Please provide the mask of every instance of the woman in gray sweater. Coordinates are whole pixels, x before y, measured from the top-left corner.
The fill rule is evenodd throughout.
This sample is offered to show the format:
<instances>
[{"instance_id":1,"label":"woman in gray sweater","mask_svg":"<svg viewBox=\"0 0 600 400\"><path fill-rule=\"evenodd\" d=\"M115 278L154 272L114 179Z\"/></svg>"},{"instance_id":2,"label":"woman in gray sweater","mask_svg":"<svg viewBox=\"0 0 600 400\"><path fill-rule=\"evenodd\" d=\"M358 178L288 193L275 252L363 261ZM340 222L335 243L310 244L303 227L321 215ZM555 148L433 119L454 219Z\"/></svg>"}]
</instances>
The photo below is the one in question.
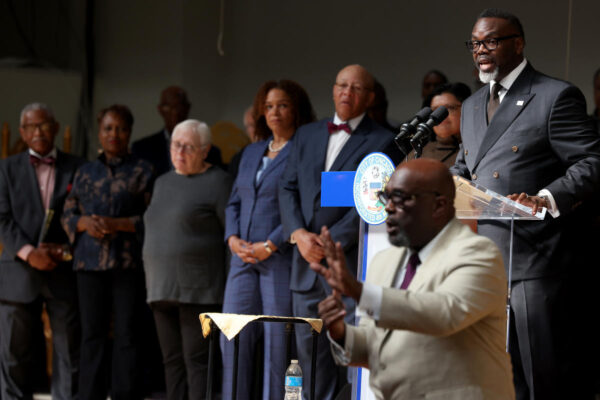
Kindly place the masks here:
<instances>
[{"instance_id":1,"label":"woman in gray sweater","mask_svg":"<svg viewBox=\"0 0 600 400\"><path fill-rule=\"evenodd\" d=\"M225 218L224 213L232 183L230 176L226 172L204 161L210 148L210 128L205 124L195 120L186 120L175 127L171 140L170 153L175 170L161 176L156 182L152 199L144 218L146 228L143 249L144 268L146 273L147 299L153 311L164 363L168 399L203 399L206 392L208 353L208 341L203 338L198 316L202 312L220 311L222 302L225 277L225 249L223 241Z\"/></svg>"}]
</instances>

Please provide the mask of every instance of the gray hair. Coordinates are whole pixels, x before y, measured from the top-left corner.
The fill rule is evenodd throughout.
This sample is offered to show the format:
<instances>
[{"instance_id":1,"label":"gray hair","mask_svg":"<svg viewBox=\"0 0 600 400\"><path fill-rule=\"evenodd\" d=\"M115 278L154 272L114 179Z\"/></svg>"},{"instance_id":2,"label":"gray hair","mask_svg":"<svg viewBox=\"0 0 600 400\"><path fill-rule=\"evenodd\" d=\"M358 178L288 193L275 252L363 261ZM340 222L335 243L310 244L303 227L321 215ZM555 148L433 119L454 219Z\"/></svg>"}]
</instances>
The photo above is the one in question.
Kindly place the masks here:
<instances>
[{"instance_id":1,"label":"gray hair","mask_svg":"<svg viewBox=\"0 0 600 400\"><path fill-rule=\"evenodd\" d=\"M200 141L201 145L211 144L211 132L210 128L206 123L193 119L189 119L184 121L183 121L176 125L173 132L173 136L180 131L189 131L196 135Z\"/></svg>"},{"instance_id":2,"label":"gray hair","mask_svg":"<svg viewBox=\"0 0 600 400\"><path fill-rule=\"evenodd\" d=\"M39 102L36 102L28 104L22 109L20 116L20 123L22 123L24 119L26 113L32 111L36 111L41 110L45 112L50 119L55 120L54 114L50 107L47 104Z\"/></svg>"}]
</instances>

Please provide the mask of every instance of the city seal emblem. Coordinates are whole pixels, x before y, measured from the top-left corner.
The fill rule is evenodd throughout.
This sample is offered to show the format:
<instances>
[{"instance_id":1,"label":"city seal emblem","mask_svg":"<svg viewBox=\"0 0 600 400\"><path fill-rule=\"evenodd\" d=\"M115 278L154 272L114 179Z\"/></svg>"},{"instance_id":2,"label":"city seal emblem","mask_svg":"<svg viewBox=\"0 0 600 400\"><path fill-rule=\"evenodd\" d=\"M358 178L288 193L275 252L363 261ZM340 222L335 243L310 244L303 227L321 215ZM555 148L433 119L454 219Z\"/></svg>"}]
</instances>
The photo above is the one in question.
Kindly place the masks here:
<instances>
[{"instance_id":1,"label":"city seal emblem","mask_svg":"<svg viewBox=\"0 0 600 400\"><path fill-rule=\"evenodd\" d=\"M357 169L354 180L353 189L353 196L356 209L361 218L370 225L378 225L382 223L386 220L387 216L385 209L385 205L380 202L377 193L384 189L395 169L394 164L388 156L380 152L376 152L368 155L362 160Z\"/></svg>"}]
</instances>

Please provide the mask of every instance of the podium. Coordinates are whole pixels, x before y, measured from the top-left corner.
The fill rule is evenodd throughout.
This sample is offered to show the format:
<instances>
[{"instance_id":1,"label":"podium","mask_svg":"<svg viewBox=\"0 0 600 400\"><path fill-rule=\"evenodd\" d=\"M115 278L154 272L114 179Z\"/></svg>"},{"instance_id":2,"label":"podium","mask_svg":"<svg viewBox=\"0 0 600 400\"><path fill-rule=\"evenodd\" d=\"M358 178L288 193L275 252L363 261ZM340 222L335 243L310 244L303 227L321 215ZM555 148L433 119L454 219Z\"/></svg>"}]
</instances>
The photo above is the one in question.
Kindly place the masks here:
<instances>
[{"instance_id":1,"label":"podium","mask_svg":"<svg viewBox=\"0 0 600 400\"><path fill-rule=\"evenodd\" d=\"M508 352L509 335L511 282L512 280L514 220L543 220L547 211L545 208L533 215L531 208L515 202L501 195L471 181L462 177L453 176L456 189L455 203L456 215L458 219L491 220L510 220L510 239L509 246L507 304L507 337L506 348Z\"/></svg>"},{"instance_id":2,"label":"podium","mask_svg":"<svg viewBox=\"0 0 600 400\"><path fill-rule=\"evenodd\" d=\"M228 340L234 340L233 378L232 389L232 397L236 399L237 395L238 355L239 357L239 333L250 323L258 322L275 323L286 323L287 349L287 355L286 359L290 362L292 340L294 340L293 333L293 324L306 324L310 325L313 339L312 348L311 375L310 400L315 400L315 380L316 374L317 338L323 327L323 323L321 319L257 315L228 314L224 313L204 313L199 316L204 338L209 337L209 359L207 392L206 399L212 399L213 395L212 384L213 380L215 353L217 352L216 345L218 341L218 332L221 330ZM284 383L283 376L281 383Z\"/></svg>"},{"instance_id":3,"label":"podium","mask_svg":"<svg viewBox=\"0 0 600 400\"><path fill-rule=\"evenodd\" d=\"M510 221L510 235L508 267L507 308L507 338L506 347L508 351L508 343L511 284L514 220L544 220L547 210L543 209L533 216L531 208L515 202L502 195L492 191L465 178L454 176L454 181L456 189L455 203L456 215L457 219L474 220L505 220ZM368 267L374 255L380 251L390 246L385 229L385 224L370 224L361 218L360 227L358 269L357 273L360 280L365 280ZM322 206L335 206L339 207L352 206L352 197L347 196L352 189L345 186L353 183L356 188L356 180L351 176L352 172L327 172L322 174ZM368 370L356 367L353 372L353 399L364 400L374 398L369 389L368 378Z\"/></svg>"}]
</instances>

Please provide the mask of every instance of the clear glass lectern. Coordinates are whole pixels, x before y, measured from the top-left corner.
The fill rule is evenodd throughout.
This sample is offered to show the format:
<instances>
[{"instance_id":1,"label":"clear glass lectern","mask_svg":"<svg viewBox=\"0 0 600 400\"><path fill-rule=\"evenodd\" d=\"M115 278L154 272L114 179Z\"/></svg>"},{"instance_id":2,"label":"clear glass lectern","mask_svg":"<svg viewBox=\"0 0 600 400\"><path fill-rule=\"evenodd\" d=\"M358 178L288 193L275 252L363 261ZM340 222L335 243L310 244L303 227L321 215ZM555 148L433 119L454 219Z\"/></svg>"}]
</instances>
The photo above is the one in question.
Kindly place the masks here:
<instances>
[{"instance_id":1,"label":"clear glass lectern","mask_svg":"<svg viewBox=\"0 0 600 400\"><path fill-rule=\"evenodd\" d=\"M543 220L547 211L545 207L533 216L531 208L515 202L501 195L471 181L462 177L454 176L454 181L456 189L455 203L456 217L460 219L491 220L510 220L510 236L508 265L507 320L507 335L506 348L508 352L510 316L510 300L511 292L514 225L514 220Z\"/></svg>"}]
</instances>

